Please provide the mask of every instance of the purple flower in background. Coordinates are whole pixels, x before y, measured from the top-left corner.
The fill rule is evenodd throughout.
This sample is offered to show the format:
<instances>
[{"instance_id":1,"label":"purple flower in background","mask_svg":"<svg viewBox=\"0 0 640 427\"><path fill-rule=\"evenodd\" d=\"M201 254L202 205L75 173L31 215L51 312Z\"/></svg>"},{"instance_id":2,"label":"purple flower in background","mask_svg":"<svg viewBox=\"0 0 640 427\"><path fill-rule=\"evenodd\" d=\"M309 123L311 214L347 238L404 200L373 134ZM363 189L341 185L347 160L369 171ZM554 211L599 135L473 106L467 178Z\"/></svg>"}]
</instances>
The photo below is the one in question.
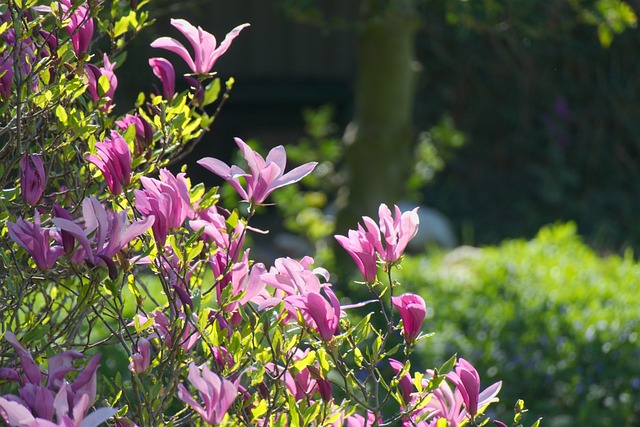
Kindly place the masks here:
<instances>
[{"instance_id":1,"label":"purple flower in background","mask_svg":"<svg viewBox=\"0 0 640 427\"><path fill-rule=\"evenodd\" d=\"M50 241L57 238L58 234L56 230L52 228L42 228L40 225L40 214L36 211L34 217L34 223L28 222L19 217L16 223L7 221L8 232L11 239L27 250L34 260L39 271L45 271L51 268L62 253L63 247L58 245L51 246Z\"/></svg>"},{"instance_id":2,"label":"purple flower in background","mask_svg":"<svg viewBox=\"0 0 640 427\"><path fill-rule=\"evenodd\" d=\"M394 297L391 298L392 303L398 310L403 322L403 333L405 340L408 344L413 342L419 333L426 314L426 306L423 298L415 294L407 293L400 296Z\"/></svg>"},{"instance_id":3,"label":"purple flower in background","mask_svg":"<svg viewBox=\"0 0 640 427\"><path fill-rule=\"evenodd\" d=\"M114 94L118 84L118 80L113 70L117 63L111 63L105 52L104 57L104 66L99 68L93 64L85 64L85 68L87 79L88 87L87 89L93 101L96 102L102 98L99 93L98 88L100 77L104 75L107 79L109 83L109 87L103 96L108 100L100 109L106 112L110 111L114 98Z\"/></svg>"},{"instance_id":4,"label":"purple flower in background","mask_svg":"<svg viewBox=\"0 0 640 427\"><path fill-rule=\"evenodd\" d=\"M9 98L12 92L13 64L13 60L11 55L9 51L11 49L5 49L0 55L0 97L5 98Z\"/></svg>"},{"instance_id":5,"label":"purple flower in background","mask_svg":"<svg viewBox=\"0 0 640 427\"><path fill-rule=\"evenodd\" d=\"M149 63L155 76L160 78L163 89L162 93L164 98L167 100L171 100L175 94L175 72L172 64L167 60L163 58L150 58Z\"/></svg>"},{"instance_id":6,"label":"purple flower in background","mask_svg":"<svg viewBox=\"0 0 640 427\"><path fill-rule=\"evenodd\" d=\"M74 249L75 243L75 239L72 234L63 230L60 232L63 248L66 254L72 254ZM52 212L54 217L59 217L73 222L73 219L69 212L65 210L65 209L58 205L54 205Z\"/></svg>"},{"instance_id":7,"label":"purple flower in background","mask_svg":"<svg viewBox=\"0 0 640 427\"><path fill-rule=\"evenodd\" d=\"M132 165L132 157L127 143L121 135L116 130L111 130L110 137L105 138L104 142L97 142L95 146L97 150L97 155L89 155L84 159L96 166L102 173L107 183L109 190L112 194L117 195L122 193L123 186L127 186L130 182L130 178Z\"/></svg>"},{"instance_id":8,"label":"purple flower in background","mask_svg":"<svg viewBox=\"0 0 640 427\"><path fill-rule=\"evenodd\" d=\"M0 55L0 95L5 98L10 97L12 92L12 80L14 76L14 65L19 76L23 78L27 79L32 70L32 66L37 61L33 40L28 37L20 41L16 36L15 29L10 28L0 35L0 40L7 48ZM38 81L37 76L32 75L30 79L30 85L33 90L38 89ZM0 24L5 21L4 16L0 16ZM17 59L17 63L13 62Z\"/></svg>"},{"instance_id":9,"label":"purple flower in background","mask_svg":"<svg viewBox=\"0 0 640 427\"><path fill-rule=\"evenodd\" d=\"M20 172L20 179L21 195L23 199L28 205L33 206L39 201L44 191L46 183L46 174L42 160L39 155L30 155L25 153L19 162Z\"/></svg>"},{"instance_id":10,"label":"purple flower in background","mask_svg":"<svg viewBox=\"0 0 640 427\"><path fill-rule=\"evenodd\" d=\"M144 372L149 369L150 363L150 355L151 345L149 341L144 338L140 338L137 343L134 347L134 352L131 357L131 361L129 365L129 370L135 374L139 374Z\"/></svg>"},{"instance_id":11,"label":"purple flower in background","mask_svg":"<svg viewBox=\"0 0 640 427\"><path fill-rule=\"evenodd\" d=\"M62 12L62 16L63 20L69 19L70 23L66 27L67 32L71 37L74 51L78 58L82 57L87 51L92 39L94 31L94 20L91 18L88 3L78 5L75 8L70 0L58 0L58 6ZM37 6L32 9L42 12L51 12L51 6Z\"/></svg>"},{"instance_id":12,"label":"purple flower in background","mask_svg":"<svg viewBox=\"0 0 640 427\"><path fill-rule=\"evenodd\" d=\"M313 171L318 162L310 162L296 168L285 174L286 158L286 153L283 146L278 146L272 149L265 159L252 149L243 141L239 138L234 139L239 147L250 169L250 173L247 173L242 169L234 165L230 167L220 160L211 157L200 159L197 163L229 182L243 199L254 204L261 204L271 192L281 187L297 182ZM240 182L239 177L245 178L247 190L243 188Z\"/></svg>"},{"instance_id":13,"label":"purple flower in background","mask_svg":"<svg viewBox=\"0 0 640 427\"><path fill-rule=\"evenodd\" d=\"M377 274L376 254L375 247L367 237L367 232L358 224L358 230L348 230L348 236L336 235L335 238L338 242L349 254L353 259L358 267L365 281L369 283L375 283Z\"/></svg>"},{"instance_id":14,"label":"purple flower in background","mask_svg":"<svg viewBox=\"0 0 640 427\"><path fill-rule=\"evenodd\" d=\"M164 49L178 54L187 64L192 71L197 74L206 74L210 72L218 59L221 56L226 52L234 38L249 24L244 24L237 27L227 34L220 46L217 46L216 38L211 34L205 31L200 27L195 27L184 19L171 19L171 24L176 28L188 39L194 50L194 55L193 59L183 44L172 38L168 37L162 37L151 43L151 47Z\"/></svg>"},{"instance_id":15,"label":"purple flower in background","mask_svg":"<svg viewBox=\"0 0 640 427\"><path fill-rule=\"evenodd\" d=\"M135 128L136 135L135 139L136 143L136 155L142 154L146 148L150 146L153 141L153 129L150 123L138 114L130 115L132 114L127 114L121 119L116 121L115 123L124 133L132 124Z\"/></svg>"},{"instance_id":16,"label":"purple flower in background","mask_svg":"<svg viewBox=\"0 0 640 427\"><path fill-rule=\"evenodd\" d=\"M129 224L126 211L119 212L107 211L94 196L83 199L82 205L84 228L77 223L61 217L51 219L61 230L69 233L81 244L74 255L74 262L85 260L94 265L106 265L109 269L109 274L111 278L117 277L117 270L112 258L132 240L147 231L154 222L154 217L150 216Z\"/></svg>"},{"instance_id":17,"label":"purple flower in background","mask_svg":"<svg viewBox=\"0 0 640 427\"><path fill-rule=\"evenodd\" d=\"M3 371L13 371L12 380L19 382L19 396L9 395L0 396L0 415L9 426L68 427L72 426L87 427L96 427L114 415L117 410L110 408L101 408L87 415L96 397L97 370L99 363L100 355L94 356L71 384L65 378L69 372L79 370L73 365L73 361L84 357L81 353L74 351L67 351L54 356L49 359L46 385L42 385L43 375L30 354L20 343L12 332L7 331L4 336L19 357L22 366L23 378L15 370L3 367Z\"/></svg>"},{"instance_id":18,"label":"purple flower in background","mask_svg":"<svg viewBox=\"0 0 640 427\"><path fill-rule=\"evenodd\" d=\"M187 378L191 384L195 387L204 403L204 406L194 400L193 396L181 382L178 386L178 398L192 407L195 411L206 423L216 425L220 424L232 403L236 398L238 391L237 387L231 382L223 378L214 373L204 364L200 370L193 362L189 366L189 373Z\"/></svg>"},{"instance_id":19,"label":"purple flower in background","mask_svg":"<svg viewBox=\"0 0 640 427\"><path fill-rule=\"evenodd\" d=\"M140 179L145 190L135 190L135 206L138 211L146 216L154 215L156 219L152 227L155 238L159 245L164 246L168 230L180 228L185 220L192 212L189 191L190 185L183 172L175 176L166 169L160 169L160 180L144 177Z\"/></svg>"},{"instance_id":20,"label":"purple flower in background","mask_svg":"<svg viewBox=\"0 0 640 427\"><path fill-rule=\"evenodd\" d=\"M195 313L192 314L192 319L189 321L183 311L179 312L177 317L172 324L169 318L161 310L157 310L150 314L140 314L136 315L135 320L128 325L133 326L137 320L141 325L146 323L149 319L153 319L152 326L155 332L149 335L149 338L159 338L167 348L171 349L174 343L173 338L175 335L178 339L177 344L181 346L186 353L199 341L200 335L193 324L198 324L198 319ZM183 332L181 336L177 336L176 329Z\"/></svg>"}]
</instances>

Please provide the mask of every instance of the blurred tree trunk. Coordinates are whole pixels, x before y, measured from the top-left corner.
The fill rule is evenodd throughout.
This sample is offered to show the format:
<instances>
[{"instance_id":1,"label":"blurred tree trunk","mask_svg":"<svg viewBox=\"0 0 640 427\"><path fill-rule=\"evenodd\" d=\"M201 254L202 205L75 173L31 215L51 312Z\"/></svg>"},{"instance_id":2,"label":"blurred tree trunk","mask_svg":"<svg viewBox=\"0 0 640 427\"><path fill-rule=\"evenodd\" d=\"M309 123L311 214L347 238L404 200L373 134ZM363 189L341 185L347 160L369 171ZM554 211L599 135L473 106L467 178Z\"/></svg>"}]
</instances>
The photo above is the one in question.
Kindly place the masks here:
<instances>
[{"instance_id":1,"label":"blurred tree trunk","mask_svg":"<svg viewBox=\"0 0 640 427\"><path fill-rule=\"evenodd\" d=\"M355 118L345 131L344 140L347 147L346 162L348 181L338 205L339 210L336 231L342 235L350 228L354 228L362 215L377 217L377 207L382 203L392 204L404 197L406 180L412 167L412 149L415 138L413 125L415 77L414 46L419 23L419 17L413 1L391 0L363 0L357 27L357 76L355 86Z\"/></svg>"}]
</instances>

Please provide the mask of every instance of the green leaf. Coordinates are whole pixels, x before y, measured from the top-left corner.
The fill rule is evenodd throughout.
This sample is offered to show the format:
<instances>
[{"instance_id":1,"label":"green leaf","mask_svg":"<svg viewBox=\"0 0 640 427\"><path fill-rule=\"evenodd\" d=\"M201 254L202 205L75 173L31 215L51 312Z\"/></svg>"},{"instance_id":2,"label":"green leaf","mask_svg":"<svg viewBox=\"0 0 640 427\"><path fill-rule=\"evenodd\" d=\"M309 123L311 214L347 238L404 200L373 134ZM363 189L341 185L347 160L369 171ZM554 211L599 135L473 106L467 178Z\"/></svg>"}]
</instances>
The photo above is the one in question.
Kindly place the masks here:
<instances>
[{"instance_id":1,"label":"green leaf","mask_svg":"<svg viewBox=\"0 0 640 427\"><path fill-rule=\"evenodd\" d=\"M118 20L115 25L114 28L112 38L116 38L127 32L130 22L130 16L125 16Z\"/></svg>"},{"instance_id":2,"label":"green leaf","mask_svg":"<svg viewBox=\"0 0 640 427\"><path fill-rule=\"evenodd\" d=\"M539 427L542 420L542 418L540 418L530 427Z\"/></svg>"},{"instance_id":3,"label":"green leaf","mask_svg":"<svg viewBox=\"0 0 640 427\"><path fill-rule=\"evenodd\" d=\"M312 364L316 359L316 352L314 351L310 351L306 356L296 362L295 362L293 366L295 370L299 372L301 371Z\"/></svg>"},{"instance_id":4,"label":"green leaf","mask_svg":"<svg viewBox=\"0 0 640 427\"><path fill-rule=\"evenodd\" d=\"M109 90L110 87L110 83L108 77L104 75L101 75L98 80L98 93L100 97L104 96Z\"/></svg>"},{"instance_id":5,"label":"green leaf","mask_svg":"<svg viewBox=\"0 0 640 427\"><path fill-rule=\"evenodd\" d=\"M217 100L221 89L220 78L216 78L206 86L203 103L203 106L209 105Z\"/></svg>"},{"instance_id":6,"label":"green leaf","mask_svg":"<svg viewBox=\"0 0 640 427\"><path fill-rule=\"evenodd\" d=\"M201 199L204 195L206 190L204 185L203 183L199 183L197 184L191 188L190 195L190 200L191 204L193 204Z\"/></svg>"}]
</instances>

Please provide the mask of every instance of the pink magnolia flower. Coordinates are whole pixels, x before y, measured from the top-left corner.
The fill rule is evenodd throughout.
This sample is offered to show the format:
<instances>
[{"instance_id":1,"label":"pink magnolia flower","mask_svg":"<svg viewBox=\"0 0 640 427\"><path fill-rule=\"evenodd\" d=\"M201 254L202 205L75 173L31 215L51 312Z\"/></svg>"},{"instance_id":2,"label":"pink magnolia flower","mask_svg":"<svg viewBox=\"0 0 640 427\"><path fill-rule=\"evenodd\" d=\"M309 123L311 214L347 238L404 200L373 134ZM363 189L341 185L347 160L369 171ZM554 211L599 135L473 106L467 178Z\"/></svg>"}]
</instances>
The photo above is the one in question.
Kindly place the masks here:
<instances>
[{"instance_id":1,"label":"pink magnolia flower","mask_svg":"<svg viewBox=\"0 0 640 427\"><path fill-rule=\"evenodd\" d=\"M132 240L147 231L152 225L154 221L153 215L129 224L126 211L117 212L107 211L94 196L83 199L82 205L84 228L77 223L62 217L53 218L52 222L62 230L68 232L79 242L80 246L72 258L77 263L85 260L94 265L106 265L109 269L109 273L112 278L118 274L112 258L126 246Z\"/></svg>"},{"instance_id":2,"label":"pink magnolia flower","mask_svg":"<svg viewBox=\"0 0 640 427\"><path fill-rule=\"evenodd\" d=\"M337 332L341 313L339 301L331 289L327 287L325 291L329 298L329 301L320 294L315 292L310 292L302 296L295 296L286 298L285 301L301 311L308 327L316 329L323 341L330 341Z\"/></svg>"},{"instance_id":3,"label":"pink magnolia flower","mask_svg":"<svg viewBox=\"0 0 640 427\"><path fill-rule=\"evenodd\" d=\"M61 230L60 234L61 238L61 242L64 250L66 254L71 255L73 252L75 245L75 239L72 234L66 231ZM69 212L65 209L58 205L54 205L52 211L53 216L63 218L70 221L73 221L73 219Z\"/></svg>"},{"instance_id":4,"label":"pink magnolia flower","mask_svg":"<svg viewBox=\"0 0 640 427\"><path fill-rule=\"evenodd\" d=\"M232 403L236 398L238 391L237 387L231 382L223 378L214 373L204 364L200 370L193 362L189 366L189 373L187 378L191 384L195 387L204 403L204 406L194 400L193 396L181 382L178 386L178 398L192 407L195 411L206 423L216 425L220 424Z\"/></svg>"},{"instance_id":5,"label":"pink magnolia flower","mask_svg":"<svg viewBox=\"0 0 640 427\"><path fill-rule=\"evenodd\" d=\"M239 138L234 139L239 147L250 169L250 173L247 173L242 169L234 165L230 167L220 160L210 157L201 159L197 163L229 182L244 200L254 204L261 204L271 192L281 187L297 182L313 171L318 162L310 162L296 168L285 174L286 158L286 153L283 146L279 146L272 149L265 159L252 149L243 141ZM247 187L246 191L242 186L239 177L244 177Z\"/></svg>"},{"instance_id":6,"label":"pink magnolia flower","mask_svg":"<svg viewBox=\"0 0 640 427\"><path fill-rule=\"evenodd\" d=\"M453 391L447 382L443 381L437 389L433 391L430 399L427 403L425 407L415 412L412 416L416 418L422 418L425 412L429 414L422 423L418 423L418 427L436 427L439 419L446 419L448 427L457 427L463 423L466 416L466 412L462 406L462 397L458 390ZM416 396L417 400L422 396ZM406 424L412 426L415 424Z\"/></svg>"},{"instance_id":7,"label":"pink magnolia flower","mask_svg":"<svg viewBox=\"0 0 640 427\"><path fill-rule=\"evenodd\" d=\"M400 390L402 395L403 400L405 404L409 404L412 400L411 395L414 391L413 381L409 373L407 373L399 379ZM403 370L404 366L401 362L393 358L389 358L389 363L395 374L397 375Z\"/></svg>"},{"instance_id":8,"label":"pink magnolia flower","mask_svg":"<svg viewBox=\"0 0 640 427\"><path fill-rule=\"evenodd\" d=\"M101 408L87 415L89 409L95 400L96 394L97 371L100 355L94 356L78 374L73 383L69 383L65 378L69 372L77 370L72 362L85 356L75 351L67 351L54 356L49 359L46 385L42 385L43 375L30 354L20 343L12 332L8 331L4 336L20 358L24 378L11 368L4 368L5 371L14 371L11 379L20 383L19 396L9 395L0 396L0 415L9 427L20 426L64 427L72 426L96 427L115 414L116 410L109 408Z\"/></svg>"},{"instance_id":9,"label":"pink magnolia flower","mask_svg":"<svg viewBox=\"0 0 640 427\"><path fill-rule=\"evenodd\" d=\"M154 319L151 326L155 331L149 335L149 338L158 338L163 342L166 347L170 348L174 345L173 337L177 335L175 329L182 331L182 335L177 337L178 343L186 353L199 341L200 335L193 325L198 323L197 315L193 313L190 322L187 318L186 314L182 311L177 314L177 318L173 318L174 324L165 313L158 309L149 315L141 314L135 315L140 325L144 324L150 319ZM135 320L127 326L133 326L137 320Z\"/></svg>"},{"instance_id":10,"label":"pink magnolia flower","mask_svg":"<svg viewBox=\"0 0 640 427\"><path fill-rule=\"evenodd\" d=\"M97 142L95 146L97 150L97 156L92 154L84 159L95 165L102 173L107 183L109 190L112 194L117 195L122 193L123 186L127 186L130 182L131 171L132 167L132 157L127 143L121 135L116 130L111 130L110 137L105 138L104 142Z\"/></svg>"},{"instance_id":11,"label":"pink magnolia flower","mask_svg":"<svg viewBox=\"0 0 640 427\"><path fill-rule=\"evenodd\" d=\"M176 229L182 226L187 217L192 213L189 191L190 185L183 172L175 176L166 169L160 169L160 180L144 177L140 179L145 190L135 190L135 208L145 216L155 216L156 219L152 227L155 238L159 245L164 246L169 229Z\"/></svg>"},{"instance_id":12,"label":"pink magnolia flower","mask_svg":"<svg viewBox=\"0 0 640 427\"><path fill-rule=\"evenodd\" d=\"M149 63L155 76L160 79L163 89L163 97L167 100L171 100L175 94L175 72L172 64L167 60L163 58L150 58Z\"/></svg>"},{"instance_id":13,"label":"pink magnolia flower","mask_svg":"<svg viewBox=\"0 0 640 427\"><path fill-rule=\"evenodd\" d=\"M417 234L419 222L419 219L416 208L411 211L401 212L399 208L395 205L395 216L392 216L391 212L385 204L381 204L379 208L379 215L380 223L379 228L377 223L370 218L365 216L363 219L367 231L365 235L369 241L376 249L383 262L395 262L401 257L409 241Z\"/></svg>"},{"instance_id":14,"label":"pink magnolia flower","mask_svg":"<svg viewBox=\"0 0 640 427\"><path fill-rule=\"evenodd\" d=\"M358 225L358 230L348 230L348 236L338 235L334 236L340 245L346 250L356 263L366 283L372 283L376 281L377 272L376 255L375 247L367 237L367 232L363 229L361 225Z\"/></svg>"},{"instance_id":15,"label":"pink magnolia flower","mask_svg":"<svg viewBox=\"0 0 640 427\"><path fill-rule=\"evenodd\" d=\"M9 27L0 37L0 41L9 48L3 50L0 54L0 95L4 98L9 98L12 93L12 83L14 75L14 71L18 71L16 75L26 79L29 78L31 87L35 91L38 87L38 81L37 76L28 77L32 70L32 66L37 60L34 41L29 37L21 40L16 36L15 29ZM0 15L0 24L7 21L8 14Z\"/></svg>"},{"instance_id":16,"label":"pink magnolia flower","mask_svg":"<svg viewBox=\"0 0 640 427\"><path fill-rule=\"evenodd\" d=\"M20 172L20 177L21 195L23 199L28 205L33 206L40 200L44 191L46 183L46 175L42 159L37 155L29 155L25 153L19 162Z\"/></svg>"},{"instance_id":17,"label":"pink magnolia flower","mask_svg":"<svg viewBox=\"0 0 640 427\"><path fill-rule=\"evenodd\" d=\"M7 99L11 95L12 91L13 67L13 59L9 49L7 49L0 54L0 97Z\"/></svg>"},{"instance_id":18,"label":"pink magnolia flower","mask_svg":"<svg viewBox=\"0 0 640 427\"><path fill-rule=\"evenodd\" d=\"M261 278L265 283L282 292L283 296L296 295L303 295L309 292L314 292L319 293L328 283L321 283L320 278L323 278L325 282L329 280L329 272L323 268L318 268L312 269L311 267L314 262L313 258L306 256L299 261L289 258L279 258L274 261L274 265L268 273L263 274Z\"/></svg>"},{"instance_id":19,"label":"pink magnolia flower","mask_svg":"<svg viewBox=\"0 0 640 427\"><path fill-rule=\"evenodd\" d=\"M150 356L151 345L149 341L144 338L140 338L137 343L134 347L134 352L131 357L131 361L128 367L131 372L138 374L142 373L149 369L151 357Z\"/></svg>"},{"instance_id":20,"label":"pink magnolia flower","mask_svg":"<svg viewBox=\"0 0 640 427\"><path fill-rule=\"evenodd\" d=\"M58 6L62 12L62 16L63 20L69 19L70 21L66 28L67 32L71 37L74 51L79 58L87 51L93 36L94 30L94 21L91 17L88 3L77 5L75 8L70 0L58 0ZM40 12L51 12L51 7L47 6L37 6L34 9Z\"/></svg>"},{"instance_id":21,"label":"pink magnolia flower","mask_svg":"<svg viewBox=\"0 0 640 427\"><path fill-rule=\"evenodd\" d=\"M243 24L233 29L225 38L221 44L217 46L216 38L211 34L205 31L200 27L195 27L184 19L171 19L171 24L176 28L188 39L194 50L194 55L193 59L183 44L172 38L168 37L162 37L151 43L151 47L164 49L178 54L187 64L192 71L197 74L206 74L210 72L218 59L221 56L226 52L235 38L248 24Z\"/></svg>"},{"instance_id":22,"label":"pink magnolia flower","mask_svg":"<svg viewBox=\"0 0 640 427\"><path fill-rule=\"evenodd\" d=\"M7 221L8 232L11 239L27 250L34 260L39 271L45 271L51 268L62 254L63 248L58 245L51 246L50 240L59 238L56 230L52 228L42 228L40 224L40 214L36 211L34 217L34 223L28 222L19 217L16 223Z\"/></svg>"},{"instance_id":23,"label":"pink magnolia flower","mask_svg":"<svg viewBox=\"0 0 640 427\"><path fill-rule=\"evenodd\" d=\"M239 220L233 232L229 233L227 229L226 217L218 211L215 205L210 208L197 212L194 219L189 221L189 226L195 231L202 230L202 239L206 241L215 243L216 247L224 250L231 262L236 262L239 258L246 234L246 228L243 222Z\"/></svg>"},{"instance_id":24,"label":"pink magnolia flower","mask_svg":"<svg viewBox=\"0 0 640 427\"><path fill-rule=\"evenodd\" d=\"M77 56L80 57L86 53L93 37L94 29L94 20L90 16L90 11L86 4L77 7L71 16L70 24L66 28L71 37L74 50ZM71 1L67 0L61 0L63 6L63 10L66 14L65 6L71 7Z\"/></svg>"},{"instance_id":25,"label":"pink magnolia flower","mask_svg":"<svg viewBox=\"0 0 640 427\"><path fill-rule=\"evenodd\" d=\"M466 409L469 415L473 417L480 412L491 403L498 401L496 396L500 390L502 383L498 382L490 386L482 392L480 392L480 378L478 372L469 362L460 357L454 371L447 374L447 378L455 384L456 390L460 393Z\"/></svg>"},{"instance_id":26,"label":"pink magnolia flower","mask_svg":"<svg viewBox=\"0 0 640 427\"><path fill-rule=\"evenodd\" d=\"M405 340L408 344L413 342L419 333L426 314L426 305L422 297L415 294L407 293L400 296L392 297L391 300L393 304L398 310L403 322L403 333Z\"/></svg>"},{"instance_id":27,"label":"pink magnolia flower","mask_svg":"<svg viewBox=\"0 0 640 427\"><path fill-rule=\"evenodd\" d=\"M136 155L140 155L153 141L153 128L149 122L136 113L135 115L127 114L121 119L116 121L115 124L124 132L132 125L135 127L136 137L135 136L136 146Z\"/></svg>"},{"instance_id":28,"label":"pink magnolia flower","mask_svg":"<svg viewBox=\"0 0 640 427\"><path fill-rule=\"evenodd\" d=\"M106 53L103 55L104 61L103 67L100 68L101 74L107 77L109 84L109 88L105 94L108 100L106 104L102 108L103 111L110 111L112 104L114 100L114 95L118 84L118 80L114 72L115 65L118 63L111 63Z\"/></svg>"},{"instance_id":29,"label":"pink magnolia flower","mask_svg":"<svg viewBox=\"0 0 640 427\"><path fill-rule=\"evenodd\" d=\"M88 82L88 90L91 97L94 102L100 101L101 97L98 91L98 85L100 77L104 75L107 79L109 83L109 87L104 95L107 101L104 105L99 108L103 111L109 112L111 108L114 98L114 94L118 84L118 80L114 72L114 68L117 63L111 63L105 52L104 57L104 66L99 68L93 64L85 64L85 69Z\"/></svg>"}]
</instances>

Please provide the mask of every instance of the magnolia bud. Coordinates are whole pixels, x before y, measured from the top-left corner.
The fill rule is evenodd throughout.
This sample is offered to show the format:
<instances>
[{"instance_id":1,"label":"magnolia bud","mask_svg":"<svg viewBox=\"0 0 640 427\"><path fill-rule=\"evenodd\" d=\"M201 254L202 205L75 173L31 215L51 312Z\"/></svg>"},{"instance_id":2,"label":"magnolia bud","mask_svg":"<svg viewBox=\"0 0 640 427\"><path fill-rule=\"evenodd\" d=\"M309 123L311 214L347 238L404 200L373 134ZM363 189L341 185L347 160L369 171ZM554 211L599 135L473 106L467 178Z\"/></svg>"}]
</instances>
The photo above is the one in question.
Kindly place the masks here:
<instances>
[{"instance_id":1,"label":"magnolia bud","mask_svg":"<svg viewBox=\"0 0 640 427\"><path fill-rule=\"evenodd\" d=\"M44 191L46 182L46 177L43 163L40 157L36 155L29 155L25 153L19 163L20 171L21 171L20 175L21 195L23 199L28 205L33 206L39 201Z\"/></svg>"}]
</instances>

